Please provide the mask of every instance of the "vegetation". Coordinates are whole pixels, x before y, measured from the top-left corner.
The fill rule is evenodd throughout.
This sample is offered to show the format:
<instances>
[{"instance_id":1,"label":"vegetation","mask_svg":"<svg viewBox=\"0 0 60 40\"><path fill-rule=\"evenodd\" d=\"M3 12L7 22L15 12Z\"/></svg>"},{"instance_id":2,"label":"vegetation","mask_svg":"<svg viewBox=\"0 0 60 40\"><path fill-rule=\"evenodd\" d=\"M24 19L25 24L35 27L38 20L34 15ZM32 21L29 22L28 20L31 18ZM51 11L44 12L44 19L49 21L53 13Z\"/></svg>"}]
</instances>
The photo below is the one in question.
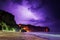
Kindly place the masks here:
<instances>
[{"instance_id":1,"label":"vegetation","mask_svg":"<svg viewBox=\"0 0 60 40\"><path fill-rule=\"evenodd\" d=\"M15 28L10 28L10 26L8 24L7 26L5 22L4 24L3 20L1 23L0 21L1 28L2 26L2 31L11 32L15 32Z\"/></svg>"},{"instance_id":2,"label":"vegetation","mask_svg":"<svg viewBox=\"0 0 60 40\"><path fill-rule=\"evenodd\" d=\"M19 28L14 19L14 15L11 15L13 14L3 10L0 10L0 30L8 32L13 31L11 32L19 31Z\"/></svg>"}]
</instances>

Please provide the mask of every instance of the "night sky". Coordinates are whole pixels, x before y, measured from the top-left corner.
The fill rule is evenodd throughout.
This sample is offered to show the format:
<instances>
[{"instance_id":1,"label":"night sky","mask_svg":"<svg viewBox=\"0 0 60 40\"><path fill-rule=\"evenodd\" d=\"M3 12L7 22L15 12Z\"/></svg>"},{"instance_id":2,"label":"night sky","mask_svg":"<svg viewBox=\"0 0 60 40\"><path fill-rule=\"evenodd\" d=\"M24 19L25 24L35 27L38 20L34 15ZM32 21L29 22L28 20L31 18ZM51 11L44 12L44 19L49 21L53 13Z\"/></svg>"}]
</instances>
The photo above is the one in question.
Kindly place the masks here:
<instances>
[{"instance_id":1,"label":"night sky","mask_svg":"<svg viewBox=\"0 0 60 40\"><path fill-rule=\"evenodd\" d=\"M7 11L11 13L15 16L15 20L17 24L21 24L19 23L24 24L29 24L39 26L48 26L51 30L53 32L60 32L60 4L58 0L0 0L0 9Z\"/></svg>"}]
</instances>

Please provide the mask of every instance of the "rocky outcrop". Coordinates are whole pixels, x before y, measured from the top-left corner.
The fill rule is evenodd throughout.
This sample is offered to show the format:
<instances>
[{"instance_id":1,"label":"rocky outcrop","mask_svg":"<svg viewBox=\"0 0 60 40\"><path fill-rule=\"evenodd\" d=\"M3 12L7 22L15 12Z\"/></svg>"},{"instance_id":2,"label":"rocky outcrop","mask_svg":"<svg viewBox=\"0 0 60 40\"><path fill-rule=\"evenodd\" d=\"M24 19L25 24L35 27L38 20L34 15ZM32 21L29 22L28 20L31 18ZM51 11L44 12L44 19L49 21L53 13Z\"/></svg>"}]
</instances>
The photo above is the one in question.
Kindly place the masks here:
<instances>
[{"instance_id":1,"label":"rocky outcrop","mask_svg":"<svg viewBox=\"0 0 60 40\"><path fill-rule=\"evenodd\" d=\"M28 24L27 25L23 24L18 24L21 30L21 32L50 32L50 31L49 27L45 26L36 26Z\"/></svg>"}]
</instances>

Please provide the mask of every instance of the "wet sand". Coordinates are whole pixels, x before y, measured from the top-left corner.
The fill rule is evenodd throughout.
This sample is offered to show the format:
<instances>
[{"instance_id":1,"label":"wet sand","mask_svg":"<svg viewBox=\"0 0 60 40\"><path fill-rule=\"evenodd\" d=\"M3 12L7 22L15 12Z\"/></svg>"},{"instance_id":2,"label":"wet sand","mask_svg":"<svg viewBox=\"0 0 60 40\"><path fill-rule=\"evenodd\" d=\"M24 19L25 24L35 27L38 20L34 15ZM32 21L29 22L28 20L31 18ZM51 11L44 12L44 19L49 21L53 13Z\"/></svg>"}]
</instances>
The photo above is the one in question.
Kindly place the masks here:
<instances>
[{"instance_id":1,"label":"wet sand","mask_svg":"<svg viewBox=\"0 0 60 40\"><path fill-rule=\"evenodd\" d=\"M0 40L49 40L45 38L41 38L36 36L23 33L19 32L0 32Z\"/></svg>"}]
</instances>

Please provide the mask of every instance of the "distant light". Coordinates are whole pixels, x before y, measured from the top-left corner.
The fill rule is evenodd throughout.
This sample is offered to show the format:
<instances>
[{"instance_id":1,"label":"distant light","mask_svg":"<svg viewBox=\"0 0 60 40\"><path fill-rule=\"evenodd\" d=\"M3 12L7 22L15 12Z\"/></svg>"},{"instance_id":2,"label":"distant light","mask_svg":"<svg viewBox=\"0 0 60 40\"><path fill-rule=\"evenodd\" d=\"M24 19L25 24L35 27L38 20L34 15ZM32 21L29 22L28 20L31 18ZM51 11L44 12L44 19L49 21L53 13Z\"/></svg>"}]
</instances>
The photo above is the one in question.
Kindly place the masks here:
<instances>
[{"instance_id":1,"label":"distant light","mask_svg":"<svg viewBox=\"0 0 60 40\"><path fill-rule=\"evenodd\" d=\"M25 31L29 32L31 31L27 30Z\"/></svg>"}]
</instances>

